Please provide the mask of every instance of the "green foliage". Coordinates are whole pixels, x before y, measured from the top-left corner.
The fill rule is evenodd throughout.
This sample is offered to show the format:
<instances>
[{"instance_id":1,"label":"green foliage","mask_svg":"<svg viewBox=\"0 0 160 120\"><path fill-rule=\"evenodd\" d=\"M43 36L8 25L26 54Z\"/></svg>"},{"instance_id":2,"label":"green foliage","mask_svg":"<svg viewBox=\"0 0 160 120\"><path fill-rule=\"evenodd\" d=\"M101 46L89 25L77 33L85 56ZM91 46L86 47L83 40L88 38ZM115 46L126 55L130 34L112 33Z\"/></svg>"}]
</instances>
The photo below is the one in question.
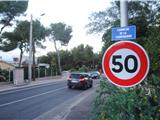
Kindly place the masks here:
<instances>
[{"instance_id":1,"label":"green foliage","mask_svg":"<svg viewBox=\"0 0 160 120\"><path fill-rule=\"evenodd\" d=\"M30 22L28 21L19 21L17 24L17 25L13 32L6 32L2 34L2 39L1 44L4 46L0 49L7 51L9 51L17 47L18 44L20 44L19 46L20 50L22 48L26 50L30 49L28 48L29 42L29 38ZM41 21L36 20L34 21L33 22L33 38L38 48L39 47L44 48L44 46L40 43L45 41L44 40L46 35L46 34L44 26L39 22ZM12 47L7 48L6 46L12 46L12 44L15 45L12 49ZM8 50L5 50L6 49Z\"/></svg>"},{"instance_id":2,"label":"green foliage","mask_svg":"<svg viewBox=\"0 0 160 120\"><path fill-rule=\"evenodd\" d=\"M0 23L2 26L0 32L1 33L3 29L7 26L11 26L12 25L11 21L15 19L15 17L19 16L25 12L28 6L28 0L26 1L0 1Z\"/></svg>"},{"instance_id":3,"label":"green foliage","mask_svg":"<svg viewBox=\"0 0 160 120\"><path fill-rule=\"evenodd\" d=\"M65 50L61 50L60 52L61 62L62 70L70 70L68 69L72 68L74 62L73 61L73 56L71 52L67 50L63 51Z\"/></svg>"},{"instance_id":4,"label":"green foliage","mask_svg":"<svg viewBox=\"0 0 160 120\"><path fill-rule=\"evenodd\" d=\"M60 55L59 48L57 48L57 44L56 41L59 41L60 42L62 46L64 46L68 45L69 42L72 36L71 34L72 32L72 28L71 26L67 26L66 24L59 22L61 23L50 24L50 27L47 31L48 36L51 38L48 38L54 42L54 46L57 54L57 58L59 71L60 75L62 71L61 68L61 60Z\"/></svg>"},{"instance_id":5,"label":"green foliage","mask_svg":"<svg viewBox=\"0 0 160 120\"><path fill-rule=\"evenodd\" d=\"M150 36L146 38L145 39L145 44L144 46L148 53L150 60L150 68L151 66L150 72L157 74L159 74L160 72L160 59L159 61L160 57L160 47L159 49L160 43L160 37L159 33L160 27L159 29L157 28L152 28L150 29L152 30L147 33L151 35Z\"/></svg>"},{"instance_id":6,"label":"green foliage","mask_svg":"<svg viewBox=\"0 0 160 120\"><path fill-rule=\"evenodd\" d=\"M160 79L157 77L153 75L148 78L148 81L152 82L150 83L152 84L144 84L141 86L133 88L128 88L124 90L118 88L111 84L106 81L102 80L100 84L100 87L97 92L98 92L98 94L94 102L94 120L103 120L101 119L108 120L158 120L160 117L160 95L158 91L160 90L160 87L158 87L160 85ZM156 87L152 86L155 84L158 85L157 87Z\"/></svg>"},{"instance_id":7,"label":"green foliage","mask_svg":"<svg viewBox=\"0 0 160 120\"><path fill-rule=\"evenodd\" d=\"M75 68L71 68L70 70L71 72L75 72L77 70Z\"/></svg>"},{"instance_id":8,"label":"green foliage","mask_svg":"<svg viewBox=\"0 0 160 120\"><path fill-rule=\"evenodd\" d=\"M78 69L80 70L78 71L83 72L88 72L88 68L84 65Z\"/></svg>"},{"instance_id":9,"label":"green foliage","mask_svg":"<svg viewBox=\"0 0 160 120\"><path fill-rule=\"evenodd\" d=\"M38 58L39 63L45 63L51 65L49 66L53 66L57 64L56 57L56 53L54 52L51 52L47 53L47 55L44 55Z\"/></svg>"},{"instance_id":10,"label":"green foliage","mask_svg":"<svg viewBox=\"0 0 160 120\"><path fill-rule=\"evenodd\" d=\"M41 67L39 68L40 72L40 77L45 77L45 67Z\"/></svg>"},{"instance_id":11,"label":"green foliage","mask_svg":"<svg viewBox=\"0 0 160 120\"><path fill-rule=\"evenodd\" d=\"M160 85L160 48L159 50L160 42L160 37L159 33L160 29L160 11L159 13L160 7L160 0L156 1L128 1L128 5L129 25L137 25L137 37L136 41L146 49L148 53L150 61L150 70L148 75L145 81L135 87L129 88L123 90L112 85L105 81L101 81L100 87L98 91L98 95L94 103L94 119L97 120L159 120L160 116L160 93L159 95ZM89 28L88 33L99 33L104 32L102 39L104 43L102 50L102 54L113 42L111 42L111 27L120 27L119 5L119 1L115 1L117 2L112 2L112 6L104 11L93 13L90 17L90 22L88 25Z\"/></svg>"},{"instance_id":12,"label":"green foliage","mask_svg":"<svg viewBox=\"0 0 160 120\"><path fill-rule=\"evenodd\" d=\"M159 16L160 16L159 10L160 8L160 2L159 0L157 1L129 1L128 4L128 11L129 21L129 25L136 25L137 27L137 38L136 42L137 42L144 46L145 40L145 38L149 36L148 32L151 31L151 26L156 27L158 27L160 22ZM89 18L90 22L87 26L89 34L90 33L104 33L102 39L102 40L104 43L104 45L102 51L106 50L112 43L111 40L111 28L114 27L119 27L120 25L120 14L119 9L120 11L119 5L119 1L115 1L117 2L112 2L112 6L103 11L93 13Z\"/></svg>"},{"instance_id":13,"label":"green foliage","mask_svg":"<svg viewBox=\"0 0 160 120\"><path fill-rule=\"evenodd\" d=\"M93 48L91 46L87 45L85 47L82 43L82 45L80 45L76 47L69 51L67 50L64 51L64 50L59 51L61 59L61 65L63 70L70 70L70 69L74 71L76 71L84 65L90 69L94 69L98 66L100 66L101 62L102 56L99 52L99 54L97 53L93 53ZM38 60L41 63L46 63L50 65L51 66L56 66L54 67L58 68L58 62L56 58L57 58L57 56L56 52L49 52L47 55L39 57Z\"/></svg>"},{"instance_id":14,"label":"green foliage","mask_svg":"<svg viewBox=\"0 0 160 120\"><path fill-rule=\"evenodd\" d=\"M62 45L64 45L68 44L68 43L72 36L71 33L72 33L72 29L71 26L67 26L66 24L62 23L54 23L56 24L51 24L50 27L49 32L50 30L50 35L51 35L53 40L60 41Z\"/></svg>"},{"instance_id":15,"label":"green foliage","mask_svg":"<svg viewBox=\"0 0 160 120\"><path fill-rule=\"evenodd\" d=\"M9 80L9 71L0 69L0 75L4 76L6 79L6 81Z\"/></svg>"},{"instance_id":16,"label":"green foliage","mask_svg":"<svg viewBox=\"0 0 160 120\"><path fill-rule=\"evenodd\" d=\"M73 59L75 66L80 66L81 67L83 65L87 65L85 66L91 67L91 66L93 63L93 59L94 55L93 52L93 48L92 47L87 45L88 46L85 46L82 44L78 46L73 48L71 51L72 55L73 55Z\"/></svg>"},{"instance_id":17,"label":"green foliage","mask_svg":"<svg viewBox=\"0 0 160 120\"><path fill-rule=\"evenodd\" d=\"M30 22L28 21L19 21L17 24L16 28L12 31L14 32L5 32L2 34L2 38L0 42L1 44L0 50L7 51L9 51L15 49L18 45L18 47L20 50L21 51L20 56L20 60L19 67L21 64L21 60L24 52L28 51L29 49L29 36L30 26ZM46 34L46 30L42 24L41 25L40 21L36 20L34 21L33 22L33 41L34 39L33 47L33 51L36 51L36 48L34 47L36 44L36 47L45 48L45 46L43 46L42 42L44 42ZM35 55L35 52L34 53Z\"/></svg>"}]
</instances>

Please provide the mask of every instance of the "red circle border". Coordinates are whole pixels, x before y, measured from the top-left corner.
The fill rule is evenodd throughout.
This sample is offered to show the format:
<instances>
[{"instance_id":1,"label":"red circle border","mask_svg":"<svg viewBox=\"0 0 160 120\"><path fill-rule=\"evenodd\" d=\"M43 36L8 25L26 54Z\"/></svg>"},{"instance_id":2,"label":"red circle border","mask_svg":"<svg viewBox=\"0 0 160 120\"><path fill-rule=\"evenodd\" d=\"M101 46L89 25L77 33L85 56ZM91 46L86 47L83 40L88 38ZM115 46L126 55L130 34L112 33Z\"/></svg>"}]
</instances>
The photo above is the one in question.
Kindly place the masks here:
<instances>
[{"instance_id":1,"label":"red circle border","mask_svg":"<svg viewBox=\"0 0 160 120\"><path fill-rule=\"evenodd\" d=\"M102 65L103 69L104 72L107 77L112 83L121 87L130 87L136 85L142 81L146 76L149 70L149 61L148 56L144 49L138 44L134 42L130 41L122 41L118 42L112 45L107 49L103 57ZM127 80L125 80L118 78L113 74L112 73L109 66L109 62L110 58L114 52L118 51L116 50L123 49L121 48L126 49L124 48L129 49L135 52L138 56L140 60L140 68L138 73L133 77Z\"/></svg>"}]
</instances>

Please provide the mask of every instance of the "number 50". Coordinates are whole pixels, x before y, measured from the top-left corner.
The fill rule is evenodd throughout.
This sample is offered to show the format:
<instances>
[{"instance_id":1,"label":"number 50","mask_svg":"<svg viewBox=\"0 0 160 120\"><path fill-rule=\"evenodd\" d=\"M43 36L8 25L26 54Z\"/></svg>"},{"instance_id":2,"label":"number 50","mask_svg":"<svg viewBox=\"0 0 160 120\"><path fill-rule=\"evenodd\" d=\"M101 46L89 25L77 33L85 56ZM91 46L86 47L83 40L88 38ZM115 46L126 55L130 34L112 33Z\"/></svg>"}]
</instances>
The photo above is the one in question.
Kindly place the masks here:
<instances>
[{"instance_id":1,"label":"number 50","mask_svg":"<svg viewBox=\"0 0 160 120\"><path fill-rule=\"evenodd\" d=\"M112 68L112 71L116 73L120 73L125 67L125 70L129 73L133 73L137 70L138 66L138 62L137 58L133 55L129 55L125 57L124 62L125 63L118 62L117 60L122 58L122 56L120 55L114 55L112 60L112 64L116 66L120 66L117 68ZM134 65L133 68L129 68L129 64L128 66L129 62L128 63L129 59L132 59L134 61ZM123 69L123 65L124 63L124 67Z\"/></svg>"}]
</instances>

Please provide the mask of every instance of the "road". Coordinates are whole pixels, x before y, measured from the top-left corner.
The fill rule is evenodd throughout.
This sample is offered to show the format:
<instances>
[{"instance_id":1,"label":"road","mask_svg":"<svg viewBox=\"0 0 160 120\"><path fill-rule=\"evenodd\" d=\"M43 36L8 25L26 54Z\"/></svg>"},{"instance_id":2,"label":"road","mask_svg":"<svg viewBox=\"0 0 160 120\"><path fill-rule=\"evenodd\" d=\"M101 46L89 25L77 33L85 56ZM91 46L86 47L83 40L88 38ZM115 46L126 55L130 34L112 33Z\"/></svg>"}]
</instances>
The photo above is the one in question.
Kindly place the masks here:
<instances>
[{"instance_id":1,"label":"road","mask_svg":"<svg viewBox=\"0 0 160 120\"><path fill-rule=\"evenodd\" d=\"M85 92L88 90L72 89L68 89L66 85L66 81L61 81L57 82L52 82L54 83L40 85L13 90L2 92L0 92L0 120L11 120L30 119L34 119L44 113L60 105L66 101L72 99L73 97L78 95L83 92ZM96 85L95 81L94 80L94 85ZM94 87L90 89L95 89L95 87Z\"/></svg>"}]
</instances>

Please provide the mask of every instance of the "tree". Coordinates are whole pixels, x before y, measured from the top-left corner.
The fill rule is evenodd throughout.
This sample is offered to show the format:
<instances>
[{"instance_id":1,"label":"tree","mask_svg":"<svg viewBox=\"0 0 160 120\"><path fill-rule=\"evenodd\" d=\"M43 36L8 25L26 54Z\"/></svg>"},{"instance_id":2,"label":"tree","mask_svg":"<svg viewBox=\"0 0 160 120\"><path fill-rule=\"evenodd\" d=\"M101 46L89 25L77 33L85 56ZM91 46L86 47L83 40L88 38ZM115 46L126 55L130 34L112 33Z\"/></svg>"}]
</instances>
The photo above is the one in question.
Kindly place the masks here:
<instances>
[{"instance_id":1,"label":"tree","mask_svg":"<svg viewBox=\"0 0 160 120\"><path fill-rule=\"evenodd\" d=\"M137 37L136 42L137 42L143 46L145 47L146 45L144 44L146 44L150 45L146 42L150 42L149 41L145 39L151 38L148 36L152 35L152 31L157 31L159 30L160 22L160 12L159 14L160 6L160 1L146 1L148 2L142 1L132 1L128 2L128 11L129 21L129 25L136 25L137 27ZM120 25L120 2L118 1L114 2L112 2L112 7L108 8L104 11L97 12L92 14L89 18L90 19L90 23L86 26L89 28L88 31L90 33L103 33L102 40L104 43L104 45L102 49L102 53L113 43L111 40L111 28L114 27L119 27ZM157 44L153 42L152 44ZM157 43L158 45L158 41L156 41Z\"/></svg>"},{"instance_id":2,"label":"tree","mask_svg":"<svg viewBox=\"0 0 160 120\"><path fill-rule=\"evenodd\" d=\"M1 1L0 4L0 23L2 26L0 29L0 34L1 34L4 28L8 26L12 26L11 20L12 22L15 18L15 17L19 16L25 12L28 6L28 0L26 1Z\"/></svg>"},{"instance_id":3,"label":"tree","mask_svg":"<svg viewBox=\"0 0 160 120\"><path fill-rule=\"evenodd\" d=\"M0 48L5 51L9 51L14 49L18 46L21 52L20 53L20 57L19 66L21 66L21 62L23 54L26 50L26 53L29 49L29 31L30 27L29 29L30 22L26 21L19 21L17 25L13 32L6 32L2 34L2 39L1 44L4 46ZM33 22L33 39L36 44L37 47L44 48L44 47L41 43L41 41L43 41L45 37L45 29L38 20L34 21ZM35 55L35 46L33 42L33 52Z\"/></svg>"},{"instance_id":4,"label":"tree","mask_svg":"<svg viewBox=\"0 0 160 120\"><path fill-rule=\"evenodd\" d=\"M94 54L93 52L93 48L92 47L88 45L85 46L82 44L78 46L73 48L73 49L69 51L67 50L60 50L59 52L61 56L61 66L63 70L69 70L73 69L80 70L78 69L83 68L83 65L90 69L94 69L97 67L95 66L100 66L101 60L100 62L101 58L101 55L97 53ZM51 66L55 66L57 69L58 67L57 53L55 52L50 52L48 53L47 54L47 55L39 57L38 60L39 61L43 63L45 63L50 64L50 68Z\"/></svg>"},{"instance_id":5,"label":"tree","mask_svg":"<svg viewBox=\"0 0 160 120\"><path fill-rule=\"evenodd\" d=\"M71 51L73 56L73 60L75 65L73 66L80 67L83 65L87 65L85 66L91 67L93 62L93 48L92 47L88 45L85 46L82 44L78 46L73 48Z\"/></svg>"},{"instance_id":6,"label":"tree","mask_svg":"<svg viewBox=\"0 0 160 120\"><path fill-rule=\"evenodd\" d=\"M34 22L33 20L33 39L32 43L33 41L32 45L33 49L32 47L33 53L33 80L35 80L35 69L36 65L35 64L35 60L36 46L44 49L46 47L42 45L44 44L41 43L45 41L45 38L47 35L45 27L41 24L39 20L35 20Z\"/></svg>"},{"instance_id":7,"label":"tree","mask_svg":"<svg viewBox=\"0 0 160 120\"><path fill-rule=\"evenodd\" d=\"M106 120L112 119L117 120L126 119L139 120L150 119L155 120L160 118L159 106L160 104L160 97L159 90L160 82L159 78L160 74L160 48L159 50L160 43L159 38L160 40L160 33L159 35L160 27L160 0L156 1L129 1L128 5L129 25L133 25L133 24L137 26L137 37L136 41L140 44L147 50L150 60L150 71L147 77L141 84L131 88L125 89L125 91L114 86L105 81L101 81L100 86L99 92L97 98L95 102L95 119L108 119ZM96 13L92 14L90 18L91 22L88 25L90 33L96 33L103 32L103 36L102 39L104 43L103 52L112 44L111 39L111 27L119 27L120 23L119 16L119 2L113 2L111 7L103 11Z\"/></svg>"},{"instance_id":8,"label":"tree","mask_svg":"<svg viewBox=\"0 0 160 120\"><path fill-rule=\"evenodd\" d=\"M54 24L50 24L50 27L48 31L49 32L50 40L51 40L54 42L54 46L57 54L57 56L59 71L60 75L62 71L61 68L60 53L58 48L57 47L57 43L55 43L59 41L62 46L66 46L69 42L70 38L71 40L72 34L71 36L72 30L71 26L67 26L66 24L62 23L56 23Z\"/></svg>"},{"instance_id":9,"label":"tree","mask_svg":"<svg viewBox=\"0 0 160 120\"><path fill-rule=\"evenodd\" d=\"M51 71L47 71L51 73L49 73L47 74L53 75L53 71L56 75L57 71L57 67L58 69L57 64L57 62L56 55L57 57L56 52L48 52L47 55L45 55L38 57L38 63L42 63L49 64L49 70Z\"/></svg>"},{"instance_id":10,"label":"tree","mask_svg":"<svg viewBox=\"0 0 160 120\"><path fill-rule=\"evenodd\" d=\"M84 50L85 52L84 56L86 60L85 60L87 64L88 67L91 67L93 63L94 56L93 49L91 46L87 45L86 46Z\"/></svg>"},{"instance_id":11,"label":"tree","mask_svg":"<svg viewBox=\"0 0 160 120\"><path fill-rule=\"evenodd\" d=\"M28 42L29 30L29 26L28 28L29 22L27 21L23 21L19 22L13 32L6 32L2 34L2 39L1 44L4 46L0 48L2 49L0 50L9 51L15 49L17 46L20 50L20 55L19 66L20 68L23 54L27 49L29 44Z\"/></svg>"},{"instance_id":12,"label":"tree","mask_svg":"<svg viewBox=\"0 0 160 120\"><path fill-rule=\"evenodd\" d=\"M101 67L103 66L101 65L102 59L102 53L100 52L98 53L94 53L93 58L92 69L99 69L97 70L103 69Z\"/></svg>"},{"instance_id":13,"label":"tree","mask_svg":"<svg viewBox=\"0 0 160 120\"><path fill-rule=\"evenodd\" d=\"M61 59L61 65L63 70L68 70L74 67L73 64L74 63L73 59L73 55L72 55L71 51L65 50L66 51L62 50L60 51Z\"/></svg>"},{"instance_id":14,"label":"tree","mask_svg":"<svg viewBox=\"0 0 160 120\"><path fill-rule=\"evenodd\" d=\"M17 46L17 44L21 52L20 53L20 57L19 66L21 66L21 62L24 51L25 52L29 51L29 36L30 22L26 21L19 21L17 25L13 32L6 32L2 34L2 37L1 42L2 46L0 48L1 50L8 51L15 49ZM33 22L33 44L32 42L33 49L32 47L33 53L33 80L35 80L35 56L36 48L35 46L42 48L45 48L45 46L44 46L40 43L45 41L46 31L46 29L44 27L40 22L41 21L36 20L34 21Z\"/></svg>"}]
</instances>

